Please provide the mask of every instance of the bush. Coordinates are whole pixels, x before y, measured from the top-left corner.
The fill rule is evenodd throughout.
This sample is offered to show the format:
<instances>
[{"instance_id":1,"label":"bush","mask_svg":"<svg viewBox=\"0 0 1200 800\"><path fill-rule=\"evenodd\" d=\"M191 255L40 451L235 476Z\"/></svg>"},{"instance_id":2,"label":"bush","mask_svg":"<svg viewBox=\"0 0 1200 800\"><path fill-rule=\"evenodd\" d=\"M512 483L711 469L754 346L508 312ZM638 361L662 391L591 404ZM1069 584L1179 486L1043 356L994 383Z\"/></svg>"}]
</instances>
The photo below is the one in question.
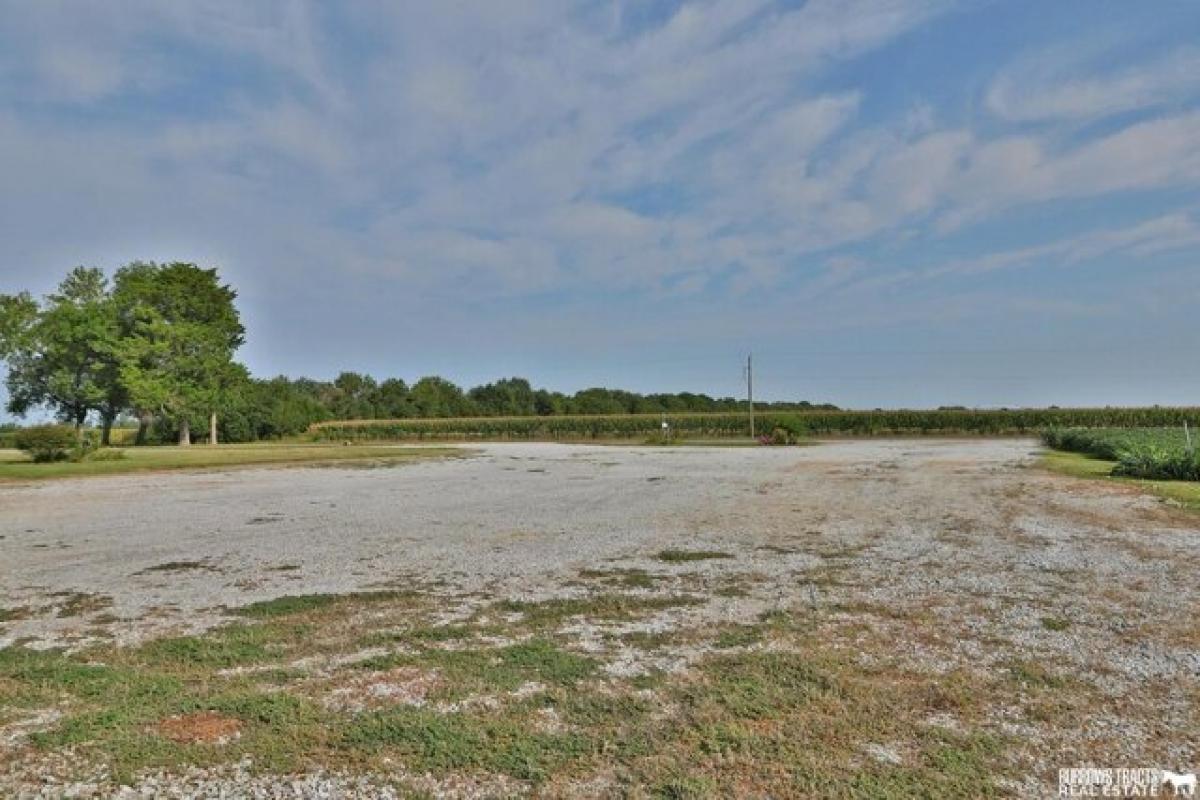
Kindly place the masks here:
<instances>
[{"instance_id":1,"label":"bush","mask_svg":"<svg viewBox=\"0 0 1200 800\"><path fill-rule=\"evenodd\" d=\"M803 420L794 416L783 416L772 420L773 424L770 434L760 437L760 443L771 445L795 445L806 436L808 431L807 426Z\"/></svg>"},{"instance_id":2,"label":"bush","mask_svg":"<svg viewBox=\"0 0 1200 800\"><path fill-rule=\"evenodd\" d=\"M41 425L21 429L14 438L14 443L17 448L28 453L36 463L47 463L66 460L76 447L76 434L72 427L64 425Z\"/></svg>"}]
</instances>

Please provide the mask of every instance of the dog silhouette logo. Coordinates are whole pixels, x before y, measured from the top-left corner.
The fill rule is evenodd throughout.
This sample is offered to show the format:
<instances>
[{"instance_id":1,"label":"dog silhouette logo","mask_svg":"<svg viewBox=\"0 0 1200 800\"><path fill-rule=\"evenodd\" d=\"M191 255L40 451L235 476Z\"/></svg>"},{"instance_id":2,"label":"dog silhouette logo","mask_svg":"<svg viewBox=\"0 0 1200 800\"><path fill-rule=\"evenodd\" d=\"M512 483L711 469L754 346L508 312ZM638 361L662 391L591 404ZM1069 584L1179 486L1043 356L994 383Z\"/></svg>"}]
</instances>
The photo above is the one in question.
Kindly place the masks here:
<instances>
[{"instance_id":1,"label":"dog silhouette logo","mask_svg":"<svg viewBox=\"0 0 1200 800\"><path fill-rule=\"evenodd\" d=\"M1185 773L1187 774L1176 773L1169 770L1162 770L1162 784L1171 788L1175 797L1195 797L1197 788L1197 777L1195 773Z\"/></svg>"}]
</instances>

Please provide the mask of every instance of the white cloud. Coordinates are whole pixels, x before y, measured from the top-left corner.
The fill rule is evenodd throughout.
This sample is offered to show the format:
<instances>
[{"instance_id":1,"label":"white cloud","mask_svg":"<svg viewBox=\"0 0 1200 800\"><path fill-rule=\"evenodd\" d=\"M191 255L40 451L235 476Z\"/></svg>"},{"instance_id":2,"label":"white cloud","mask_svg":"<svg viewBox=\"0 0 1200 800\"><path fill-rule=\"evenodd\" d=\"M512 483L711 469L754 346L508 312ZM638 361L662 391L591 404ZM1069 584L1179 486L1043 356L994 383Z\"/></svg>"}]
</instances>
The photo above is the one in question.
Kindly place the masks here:
<instances>
[{"instance_id":1,"label":"white cloud","mask_svg":"<svg viewBox=\"0 0 1200 800\"><path fill-rule=\"evenodd\" d=\"M985 100L987 106L994 114L1009 121L1024 122L1098 118L1124 112L1154 108L1173 104L1200 94L1200 49L1182 48L1143 63L1097 72L1095 63L1100 59L1059 48L1021 61L998 76L988 89Z\"/></svg>"}]
</instances>

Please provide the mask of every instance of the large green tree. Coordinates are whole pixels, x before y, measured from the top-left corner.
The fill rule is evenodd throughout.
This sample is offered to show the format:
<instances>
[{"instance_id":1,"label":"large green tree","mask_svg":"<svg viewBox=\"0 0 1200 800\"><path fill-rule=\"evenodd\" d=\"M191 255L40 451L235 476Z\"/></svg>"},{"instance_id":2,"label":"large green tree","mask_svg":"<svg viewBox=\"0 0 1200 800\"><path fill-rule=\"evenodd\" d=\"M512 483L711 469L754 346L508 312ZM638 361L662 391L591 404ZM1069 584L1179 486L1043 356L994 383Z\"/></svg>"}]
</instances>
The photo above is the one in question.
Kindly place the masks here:
<instances>
[{"instance_id":1,"label":"large green tree","mask_svg":"<svg viewBox=\"0 0 1200 800\"><path fill-rule=\"evenodd\" d=\"M100 412L107 432L123 401L118 375L116 348L117 328L115 310L104 273L99 269L78 267L72 271L60 285L40 306L26 294L0 299L0 353L8 363L9 411L22 415L36 406L47 407L80 430L92 411Z\"/></svg>"},{"instance_id":2,"label":"large green tree","mask_svg":"<svg viewBox=\"0 0 1200 800\"><path fill-rule=\"evenodd\" d=\"M192 420L205 415L210 419L210 430L216 432L216 415L245 379L245 370L233 361L234 354L244 340L244 330L235 304L236 292L229 286L221 283L217 271L186 263L159 264L138 262L117 271L113 294L122 328L119 344L121 381L128 392L130 404L143 416L153 413L170 421L177 427L179 445L190 445Z\"/></svg>"}]
</instances>

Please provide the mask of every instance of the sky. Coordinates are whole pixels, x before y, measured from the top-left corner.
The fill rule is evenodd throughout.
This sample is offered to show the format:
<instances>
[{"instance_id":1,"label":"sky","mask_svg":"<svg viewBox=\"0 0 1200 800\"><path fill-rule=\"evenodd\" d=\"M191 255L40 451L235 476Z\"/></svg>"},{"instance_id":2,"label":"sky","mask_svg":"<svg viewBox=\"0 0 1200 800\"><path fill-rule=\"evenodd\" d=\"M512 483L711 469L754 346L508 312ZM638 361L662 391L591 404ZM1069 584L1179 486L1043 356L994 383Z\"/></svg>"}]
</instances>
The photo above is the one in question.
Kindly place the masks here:
<instances>
[{"instance_id":1,"label":"sky","mask_svg":"<svg viewBox=\"0 0 1200 800\"><path fill-rule=\"evenodd\" d=\"M1100 0L827 0L318 2L0 0L0 292L46 293L75 264L114 269L132 260L187 261L214 267L237 289L248 340L239 357L257 374L331 378L344 369L409 379L438 373L467 386L514 374L565 392L599 384L636 390L741 394L744 355L754 351L756 396L877 407L1200 404L1200 5L1193 0L1135 3Z\"/></svg>"}]
</instances>

